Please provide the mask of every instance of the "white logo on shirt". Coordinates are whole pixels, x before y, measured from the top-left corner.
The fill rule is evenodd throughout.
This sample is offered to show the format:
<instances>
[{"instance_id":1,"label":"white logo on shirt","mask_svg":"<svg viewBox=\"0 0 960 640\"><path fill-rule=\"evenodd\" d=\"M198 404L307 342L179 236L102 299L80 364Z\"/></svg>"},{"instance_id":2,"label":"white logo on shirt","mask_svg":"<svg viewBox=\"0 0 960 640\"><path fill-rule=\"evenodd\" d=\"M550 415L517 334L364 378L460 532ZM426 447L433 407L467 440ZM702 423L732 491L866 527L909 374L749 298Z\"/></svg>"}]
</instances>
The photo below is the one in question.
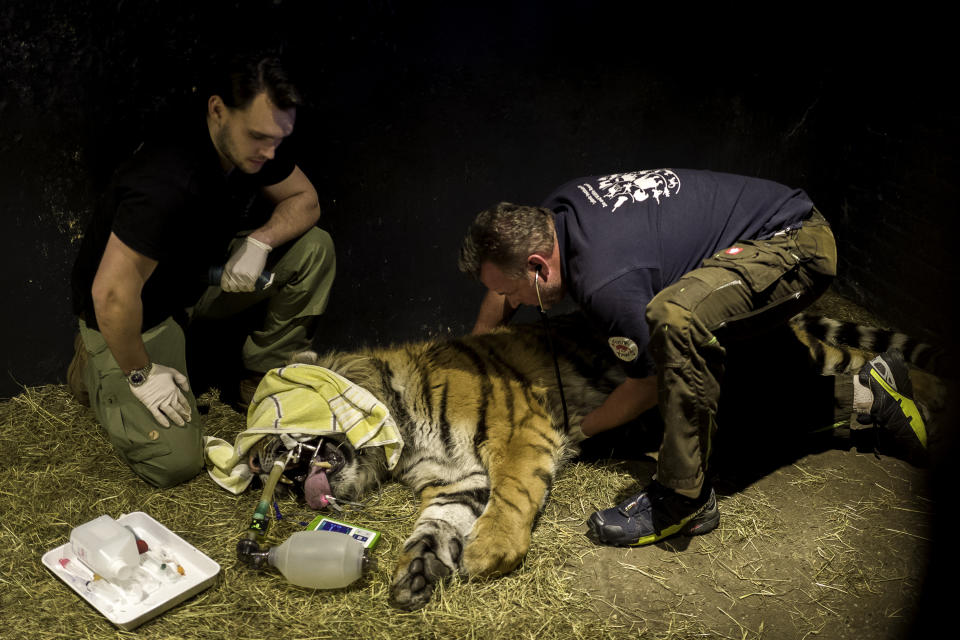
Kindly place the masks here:
<instances>
[{"instance_id":1,"label":"white logo on shirt","mask_svg":"<svg viewBox=\"0 0 960 640\"><path fill-rule=\"evenodd\" d=\"M630 362L636 360L639 354L638 347L634 341L625 337L610 337L607 342L616 356L623 361Z\"/></svg>"},{"instance_id":2,"label":"white logo on shirt","mask_svg":"<svg viewBox=\"0 0 960 640\"><path fill-rule=\"evenodd\" d=\"M597 186L605 198L615 201L611 212L628 202L638 203L653 198L660 205L661 197L668 198L680 190L681 183L676 173L669 169L656 169L614 174L601 177Z\"/></svg>"}]
</instances>

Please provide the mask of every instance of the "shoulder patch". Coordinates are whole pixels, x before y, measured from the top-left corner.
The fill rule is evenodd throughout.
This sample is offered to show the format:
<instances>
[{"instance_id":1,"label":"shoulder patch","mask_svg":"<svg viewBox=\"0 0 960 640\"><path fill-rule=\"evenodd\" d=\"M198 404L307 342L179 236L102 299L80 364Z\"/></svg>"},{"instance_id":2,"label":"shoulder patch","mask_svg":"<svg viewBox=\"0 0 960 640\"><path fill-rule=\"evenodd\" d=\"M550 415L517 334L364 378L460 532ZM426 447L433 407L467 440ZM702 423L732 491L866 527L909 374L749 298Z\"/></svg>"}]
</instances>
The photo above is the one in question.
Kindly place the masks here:
<instances>
[{"instance_id":1,"label":"shoulder patch","mask_svg":"<svg viewBox=\"0 0 960 640\"><path fill-rule=\"evenodd\" d=\"M621 360L629 362L636 360L639 354L638 347L634 341L625 337L610 337L607 342L616 356Z\"/></svg>"}]
</instances>

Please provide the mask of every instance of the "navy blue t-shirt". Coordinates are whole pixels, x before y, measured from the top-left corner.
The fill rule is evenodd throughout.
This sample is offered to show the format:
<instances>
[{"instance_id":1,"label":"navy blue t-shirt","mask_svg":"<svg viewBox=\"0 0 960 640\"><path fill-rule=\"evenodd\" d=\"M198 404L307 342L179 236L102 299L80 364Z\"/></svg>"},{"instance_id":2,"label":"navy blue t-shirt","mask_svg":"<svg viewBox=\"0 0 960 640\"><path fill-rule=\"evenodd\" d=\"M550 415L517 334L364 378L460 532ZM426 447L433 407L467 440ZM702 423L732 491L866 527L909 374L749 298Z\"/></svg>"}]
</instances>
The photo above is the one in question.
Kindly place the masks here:
<instances>
[{"instance_id":1,"label":"navy blue t-shirt","mask_svg":"<svg viewBox=\"0 0 960 640\"><path fill-rule=\"evenodd\" d=\"M622 359L629 377L647 377L655 370L647 350L649 333L645 318L646 305L659 292L702 264L704 259L740 240L761 238L800 223L814 206L803 190L790 188L768 180L699 170L657 169L581 178L566 183L549 196L542 206L554 211L563 277L569 294L609 337L611 348Z\"/></svg>"},{"instance_id":2,"label":"navy blue t-shirt","mask_svg":"<svg viewBox=\"0 0 960 640\"><path fill-rule=\"evenodd\" d=\"M140 295L143 305L143 331L172 315L176 317L197 301L207 286L206 275L209 267L226 263L228 245L238 232L262 227L271 212L271 208L254 206L263 187L281 182L293 172L295 165L286 142L278 147L275 157L254 174L246 174L236 169L226 175L208 132L205 120L201 117L171 128L171 133L144 144L116 174L87 228L73 271L73 311L92 327L97 327L91 295L92 284L111 231L132 250L159 262Z\"/></svg>"}]
</instances>

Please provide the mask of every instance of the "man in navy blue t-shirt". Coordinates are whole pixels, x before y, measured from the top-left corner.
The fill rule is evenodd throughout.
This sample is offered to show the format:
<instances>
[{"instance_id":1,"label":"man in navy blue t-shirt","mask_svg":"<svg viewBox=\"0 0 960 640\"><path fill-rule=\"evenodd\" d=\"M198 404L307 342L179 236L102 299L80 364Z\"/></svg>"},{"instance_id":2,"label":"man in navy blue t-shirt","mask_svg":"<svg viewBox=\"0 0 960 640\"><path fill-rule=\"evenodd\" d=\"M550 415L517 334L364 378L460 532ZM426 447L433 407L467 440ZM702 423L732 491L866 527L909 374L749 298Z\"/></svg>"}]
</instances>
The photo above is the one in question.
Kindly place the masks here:
<instances>
[{"instance_id":1,"label":"man in navy blue t-shirt","mask_svg":"<svg viewBox=\"0 0 960 640\"><path fill-rule=\"evenodd\" d=\"M646 545L678 533L691 535L710 532L719 522L715 496L704 474L713 436L725 352L716 335L745 334L785 320L809 305L827 288L836 272L836 249L830 227L804 192L766 180L707 171L658 169L576 179L560 187L539 208L502 203L477 215L461 250L460 269L475 276L488 288L473 331L479 334L507 321L520 304L551 306L568 294L608 337L609 346L623 364L628 377L599 408L584 417L580 426L585 437L622 425L658 404L666 426L654 481L636 496L590 517L590 528L603 543L622 545Z\"/></svg>"}]
</instances>

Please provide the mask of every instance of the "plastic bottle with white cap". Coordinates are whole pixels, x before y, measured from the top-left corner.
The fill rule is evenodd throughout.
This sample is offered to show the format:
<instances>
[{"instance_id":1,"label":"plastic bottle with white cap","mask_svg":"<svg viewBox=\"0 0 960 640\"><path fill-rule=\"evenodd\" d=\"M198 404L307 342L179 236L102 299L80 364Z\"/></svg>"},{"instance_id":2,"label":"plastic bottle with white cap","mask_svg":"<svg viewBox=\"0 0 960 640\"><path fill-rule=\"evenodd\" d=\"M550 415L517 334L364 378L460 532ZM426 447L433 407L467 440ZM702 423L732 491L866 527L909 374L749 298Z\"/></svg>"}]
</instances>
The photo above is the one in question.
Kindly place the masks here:
<instances>
[{"instance_id":1,"label":"plastic bottle with white cap","mask_svg":"<svg viewBox=\"0 0 960 640\"><path fill-rule=\"evenodd\" d=\"M108 515L103 515L73 529L70 538L74 554L95 573L108 580L123 581L130 579L139 564L139 555L135 537L132 532Z\"/></svg>"}]
</instances>

